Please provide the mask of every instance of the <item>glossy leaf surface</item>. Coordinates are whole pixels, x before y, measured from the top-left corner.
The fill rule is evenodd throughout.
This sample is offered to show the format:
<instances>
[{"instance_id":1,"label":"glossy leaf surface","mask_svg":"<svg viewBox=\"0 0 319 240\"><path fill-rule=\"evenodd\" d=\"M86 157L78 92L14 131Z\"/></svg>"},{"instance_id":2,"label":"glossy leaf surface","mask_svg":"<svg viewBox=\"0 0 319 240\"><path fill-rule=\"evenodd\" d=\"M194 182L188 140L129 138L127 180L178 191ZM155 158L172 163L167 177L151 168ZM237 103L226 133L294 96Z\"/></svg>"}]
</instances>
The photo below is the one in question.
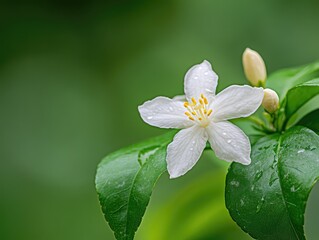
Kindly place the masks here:
<instances>
[{"instance_id":1,"label":"glossy leaf surface","mask_svg":"<svg viewBox=\"0 0 319 240\"><path fill-rule=\"evenodd\" d=\"M319 132L319 109L316 110L303 117L298 123L298 125L301 125L306 127L309 128L314 131L318 134Z\"/></svg>"},{"instance_id":2,"label":"glossy leaf surface","mask_svg":"<svg viewBox=\"0 0 319 240\"><path fill-rule=\"evenodd\" d=\"M141 222L143 216L150 199L153 187L157 180L166 169L166 150L167 144L171 142L175 132L173 131L167 134L136 145L131 146L113 153L104 158L98 167L96 177L96 188L105 217L118 240L128 240L133 239L136 231Z\"/></svg>"},{"instance_id":3,"label":"glossy leaf surface","mask_svg":"<svg viewBox=\"0 0 319 240\"><path fill-rule=\"evenodd\" d=\"M286 104L285 108L286 116L288 119L294 114L304 105L311 99L318 95L319 95L319 79L317 78L318 79L311 80L297 86L289 90L286 97ZM308 110L312 111L319 108L319 102L315 102L317 103L312 104L311 109Z\"/></svg>"},{"instance_id":4,"label":"glossy leaf surface","mask_svg":"<svg viewBox=\"0 0 319 240\"><path fill-rule=\"evenodd\" d=\"M304 224L304 214L307 200L310 192L319 175L319 138L317 134L311 130L304 127L293 127L282 135L278 134L267 136L259 140L252 148L252 162L249 166L245 166L234 163L231 166L227 175L225 196L226 198L226 205L232 217L243 230L250 234L254 238L262 240L285 239L297 240L305 239L303 226Z\"/></svg>"},{"instance_id":5,"label":"glossy leaf surface","mask_svg":"<svg viewBox=\"0 0 319 240\"><path fill-rule=\"evenodd\" d=\"M319 77L319 62L317 62L304 66L295 68L287 69L280 70L270 75L266 83L267 87L272 89L276 91L278 94L281 100L283 100L290 89L296 86Z\"/></svg>"}]
</instances>

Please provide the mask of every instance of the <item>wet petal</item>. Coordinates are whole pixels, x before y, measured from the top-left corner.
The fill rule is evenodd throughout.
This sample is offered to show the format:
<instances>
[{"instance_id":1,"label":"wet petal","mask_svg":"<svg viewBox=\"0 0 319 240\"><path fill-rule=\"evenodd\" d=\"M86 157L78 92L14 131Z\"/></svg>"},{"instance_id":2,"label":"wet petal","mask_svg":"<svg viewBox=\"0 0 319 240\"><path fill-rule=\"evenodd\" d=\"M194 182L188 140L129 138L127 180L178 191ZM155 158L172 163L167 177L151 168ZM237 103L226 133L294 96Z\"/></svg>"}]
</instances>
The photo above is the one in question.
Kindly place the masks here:
<instances>
[{"instance_id":1,"label":"wet petal","mask_svg":"<svg viewBox=\"0 0 319 240\"><path fill-rule=\"evenodd\" d=\"M184 114L186 110L181 101L175 101L169 98L165 97L158 97L152 100L147 101L142 105L138 107L138 109L143 120L147 123L153 126L163 128L186 128L194 125L194 122L188 119L188 117Z\"/></svg>"},{"instance_id":2,"label":"wet petal","mask_svg":"<svg viewBox=\"0 0 319 240\"><path fill-rule=\"evenodd\" d=\"M216 96L214 100L210 106L213 111L213 118L217 120L224 120L238 118L242 117L246 117L254 113L258 108L261 104L264 95L263 88L259 88L248 86L244 86L232 85L221 92Z\"/></svg>"},{"instance_id":3,"label":"wet petal","mask_svg":"<svg viewBox=\"0 0 319 240\"><path fill-rule=\"evenodd\" d=\"M208 136L210 144L215 153L218 158L231 162L238 162L246 165L250 164L251 160L250 158L251 148L250 143L248 138L242 130L233 124L227 121L223 121L215 123L213 121L207 128Z\"/></svg>"},{"instance_id":4,"label":"wet petal","mask_svg":"<svg viewBox=\"0 0 319 240\"><path fill-rule=\"evenodd\" d=\"M201 127L197 126L192 127L187 129L183 129L175 135L173 142L168 145L167 152L167 163L168 171L170 175L170 178L176 178L183 175L191 169L196 163L200 157L206 145L207 139L207 135L205 129Z\"/></svg>"},{"instance_id":5,"label":"wet petal","mask_svg":"<svg viewBox=\"0 0 319 240\"><path fill-rule=\"evenodd\" d=\"M215 94L216 89L218 81L218 77L216 73L212 70L211 64L207 61L205 60L200 64L196 65L190 68L186 74L184 80L184 88L185 94L188 100L190 101L193 96L196 100L197 99L199 98L201 94L203 94L208 98L212 98Z\"/></svg>"}]
</instances>

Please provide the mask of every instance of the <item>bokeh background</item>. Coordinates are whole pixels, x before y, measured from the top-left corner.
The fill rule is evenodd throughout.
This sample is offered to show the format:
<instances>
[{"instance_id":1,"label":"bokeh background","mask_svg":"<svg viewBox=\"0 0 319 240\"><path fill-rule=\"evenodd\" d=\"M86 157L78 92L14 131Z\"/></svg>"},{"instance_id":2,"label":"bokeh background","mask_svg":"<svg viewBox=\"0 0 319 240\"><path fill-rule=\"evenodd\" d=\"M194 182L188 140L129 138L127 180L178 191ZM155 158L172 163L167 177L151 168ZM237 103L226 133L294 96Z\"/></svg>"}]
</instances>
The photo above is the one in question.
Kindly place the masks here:
<instances>
[{"instance_id":1,"label":"bokeh background","mask_svg":"<svg viewBox=\"0 0 319 240\"><path fill-rule=\"evenodd\" d=\"M103 218L94 188L94 177L97 163L107 154L119 148L164 132L144 124L138 115L137 106L144 101L159 95L174 96L183 92L183 76L189 67L206 59L211 61L220 78L219 90L231 84L243 84L245 81L241 65L241 54L247 46L260 52L264 58L270 73L281 68L309 63L319 59L318 1L280 0L257 1L253 0L188 0L148 1L144 0L82 1L45 0L41 1L1 1L0 6L0 221L0 240L103 239L114 239L112 233ZM213 152L204 153L198 165L186 176L173 181L164 174L156 187L146 215L137 234L137 239L151 240L156 239L251 239L230 220L223 203L223 185L227 165L214 161ZM306 216L306 228L309 239L318 239L319 192L318 187L312 193Z\"/></svg>"}]
</instances>

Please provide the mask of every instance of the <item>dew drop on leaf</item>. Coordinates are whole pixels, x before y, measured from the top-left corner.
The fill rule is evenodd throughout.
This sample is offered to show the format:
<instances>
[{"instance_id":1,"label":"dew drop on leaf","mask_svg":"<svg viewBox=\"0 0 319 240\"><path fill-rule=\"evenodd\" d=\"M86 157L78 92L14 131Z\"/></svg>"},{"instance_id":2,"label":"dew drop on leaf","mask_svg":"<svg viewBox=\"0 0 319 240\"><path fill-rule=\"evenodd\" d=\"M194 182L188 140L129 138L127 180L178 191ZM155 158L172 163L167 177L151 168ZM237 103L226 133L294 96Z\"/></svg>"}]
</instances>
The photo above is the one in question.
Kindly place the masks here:
<instances>
[{"instance_id":1,"label":"dew drop on leaf","mask_svg":"<svg viewBox=\"0 0 319 240\"><path fill-rule=\"evenodd\" d=\"M263 173L262 171L258 171L256 174L255 179L256 182L258 180L262 177Z\"/></svg>"}]
</instances>

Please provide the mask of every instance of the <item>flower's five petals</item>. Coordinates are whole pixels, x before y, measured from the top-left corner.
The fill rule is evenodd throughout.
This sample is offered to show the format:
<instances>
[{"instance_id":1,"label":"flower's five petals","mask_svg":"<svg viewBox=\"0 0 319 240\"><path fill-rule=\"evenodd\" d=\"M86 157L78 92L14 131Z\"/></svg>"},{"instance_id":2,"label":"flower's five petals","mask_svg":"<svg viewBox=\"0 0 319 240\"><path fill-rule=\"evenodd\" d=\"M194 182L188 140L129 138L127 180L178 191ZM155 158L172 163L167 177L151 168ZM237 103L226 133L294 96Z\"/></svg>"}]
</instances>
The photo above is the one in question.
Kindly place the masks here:
<instances>
[{"instance_id":1,"label":"flower's five petals","mask_svg":"<svg viewBox=\"0 0 319 240\"><path fill-rule=\"evenodd\" d=\"M183 113L185 112L185 107L183 106L183 102L179 101L175 101L169 98L165 97L157 97L154 99L146 102L142 105L138 107L138 109L143 120L150 125L157 127L164 128L186 128L194 125L194 122L189 120L187 116Z\"/></svg>"},{"instance_id":2,"label":"flower's five petals","mask_svg":"<svg viewBox=\"0 0 319 240\"><path fill-rule=\"evenodd\" d=\"M168 145L167 152L167 162L168 166L167 166L169 174L170 174L170 178L176 178L183 175L191 169L196 163L200 157L206 145L207 139L207 135L205 129L198 126L194 126L187 129L183 129L175 135L173 142Z\"/></svg>"},{"instance_id":3,"label":"flower's five petals","mask_svg":"<svg viewBox=\"0 0 319 240\"><path fill-rule=\"evenodd\" d=\"M189 101L190 101L192 97L198 99L202 93L203 94L207 97L212 98L215 94L215 93L218 81L218 77L216 73L212 70L211 64L207 61L206 60L199 64L198 64L190 68L186 74L184 80L184 89L186 97Z\"/></svg>"},{"instance_id":4,"label":"flower's five petals","mask_svg":"<svg viewBox=\"0 0 319 240\"><path fill-rule=\"evenodd\" d=\"M184 81L184 86L186 101L184 102L183 96L179 96L173 99L163 97L159 97L145 103L139 107L140 115L145 122L153 126L164 128L182 128L183 130L176 134L172 143L168 145L166 158L168 171L171 178L176 178L183 175L193 167L199 159L208 139L217 157L230 162L237 162L247 165L251 162L250 156L251 148L248 137L237 127L226 120L235 118L246 117L254 113L262 103L264 92L262 88L246 86L231 86L224 90L215 97L215 92L218 79L209 62L203 61L202 63L194 66L187 72Z\"/></svg>"},{"instance_id":5,"label":"flower's five petals","mask_svg":"<svg viewBox=\"0 0 319 240\"><path fill-rule=\"evenodd\" d=\"M248 138L241 129L231 123L227 121L222 121L216 123L212 122L207 128L207 131L210 144L215 153L218 158L231 162L238 162L242 164L247 165L251 163L250 154L251 150L250 143Z\"/></svg>"},{"instance_id":6,"label":"flower's five petals","mask_svg":"<svg viewBox=\"0 0 319 240\"><path fill-rule=\"evenodd\" d=\"M213 116L215 121L218 121L243 117L247 117L255 112L261 104L263 97L264 93L262 88L257 88L255 87L234 85L227 88L218 94L215 98L210 107L213 109Z\"/></svg>"}]
</instances>

